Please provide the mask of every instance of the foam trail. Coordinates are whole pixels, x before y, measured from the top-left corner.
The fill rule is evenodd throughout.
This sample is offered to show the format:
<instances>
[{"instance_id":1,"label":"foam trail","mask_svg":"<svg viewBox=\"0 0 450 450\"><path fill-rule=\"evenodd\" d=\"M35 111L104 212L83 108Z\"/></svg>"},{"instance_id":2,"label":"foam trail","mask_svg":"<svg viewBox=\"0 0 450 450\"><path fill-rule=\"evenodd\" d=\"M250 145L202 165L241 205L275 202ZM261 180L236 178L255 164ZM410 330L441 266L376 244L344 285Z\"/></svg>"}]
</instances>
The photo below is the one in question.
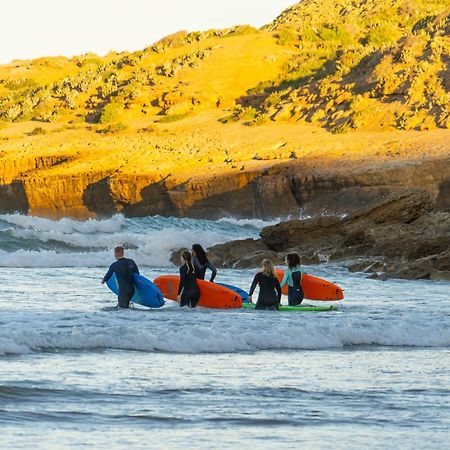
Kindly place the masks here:
<instances>
[{"instance_id":1,"label":"foam trail","mask_svg":"<svg viewBox=\"0 0 450 450\"><path fill-rule=\"evenodd\" d=\"M226 321L227 327L212 326L204 323L197 324L189 318L184 320L191 323L183 325L161 321L155 322L150 330L146 323L133 321L132 312L126 312L121 316L118 312L119 319L110 315L103 322L99 321L59 331L56 326L49 329L34 329L18 332L13 329L5 330L0 333L0 354L36 352L43 351L117 349L153 352L182 353L236 353L252 351L277 350L309 350L341 348L356 346L423 347L450 347L450 332L442 321L427 325L411 320L403 320L395 323L371 321L367 324L354 320L346 326L341 323L309 323L299 332L298 324L293 323L282 325L270 318L262 323L259 329L249 329L245 313L230 316ZM270 323L271 333L265 333L268 320ZM127 313L129 318L127 322L119 322Z\"/></svg>"}]
</instances>

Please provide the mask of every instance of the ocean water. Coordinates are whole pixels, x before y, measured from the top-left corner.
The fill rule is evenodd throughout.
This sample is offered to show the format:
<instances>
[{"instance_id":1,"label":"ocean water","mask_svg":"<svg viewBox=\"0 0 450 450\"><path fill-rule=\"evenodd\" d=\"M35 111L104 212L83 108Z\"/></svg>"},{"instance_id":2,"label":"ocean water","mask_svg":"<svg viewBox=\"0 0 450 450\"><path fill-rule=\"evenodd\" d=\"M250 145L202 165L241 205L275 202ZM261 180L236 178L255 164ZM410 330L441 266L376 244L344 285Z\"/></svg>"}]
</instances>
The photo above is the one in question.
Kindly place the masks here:
<instances>
[{"instance_id":1,"label":"ocean water","mask_svg":"<svg viewBox=\"0 0 450 450\"><path fill-rule=\"evenodd\" d=\"M351 274L339 265L326 264L307 267L308 272L338 282L345 290L346 297L337 311L321 313L181 309L170 300L160 311L137 307L124 311L112 310L116 299L100 281L112 259L111 246L125 244L145 275L150 278L178 270L169 263L171 249L200 242L206 246L232 239L257 236L264 222L226 219L217 222L159 218L126 219L119 215L104 221L54 221L17 215L0 216L0 449L44 449L87 448L91 449L198 448L387 448L448 448L450 421L450 283L444 282L391 280L385 282L366 279L362 274ZM254 272L250 270L220 270L218 280L248 289Z\"/></svg>"}]
</instances>

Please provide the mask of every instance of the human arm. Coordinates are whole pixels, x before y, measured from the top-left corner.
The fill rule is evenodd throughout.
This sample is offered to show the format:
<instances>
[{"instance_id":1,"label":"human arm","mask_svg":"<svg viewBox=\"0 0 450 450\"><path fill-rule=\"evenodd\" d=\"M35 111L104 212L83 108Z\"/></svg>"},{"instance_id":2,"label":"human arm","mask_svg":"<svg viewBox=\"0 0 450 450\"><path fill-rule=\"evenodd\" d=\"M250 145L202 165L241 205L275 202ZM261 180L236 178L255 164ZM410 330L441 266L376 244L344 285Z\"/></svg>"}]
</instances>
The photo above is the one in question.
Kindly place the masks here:
<instances>
[{"instance_id":1,"label":"human arm","mask_svg":"<svg viewBox=\"0 0 450 450\"><path fill-rule=\"evenodd\" d=\"M278 280L279 279L276 279L275 288L277 292L278 300L279 304L281 301L281 297L282 291L280 283Z\"/></svg>"},{"instance_id":2,"label":"human arm","mask_svg":"<svg viewBox=\"0 0 450 450\"><path fill-rule=\"evenodd\" d=\"M180 273L180 281L178 291L178 296L180 296L183 289L185 285L186 281L186 273L185 266L181 266L179 271Z\"/></svg>"},{"instance_id":3,"label":"human arm","mask_svg":"<svg viewBox=\"0 0 450 450\"><path fill-rule=\"evenodd\" d=\"M289 269L284 271L284 275L282 281L281 280L280 286L281 288L285 285L288 280L289 274Z\"/></svg>"},{"instance_id":4,"label":"human arm","mask_svg":"<svg viewBox=\"0 0 450 450\"><path fill-rule=\"evenodd\" d=\"M137 264L133 261L133 273L140 274Z\"/></svg>"},{"instance_id":5,"label":"human arm","mask_svg":"<svg viewBox=\"0 0 450 450\"><path fill-rule=\"evenodd\" d=\"M207 268L211 270L212 274L211 275L210 282L213 282L217 274L217 270L213 264L208 260L207 261L207 265L206 263Z\"/></svg>"},{"instance_id":6,"label":"human arm","mask_svg":"<svg viewBox=\"0 0 450 450\"><path fill-rule=\"evenodd\" d=\"M249 297L253 297L252 296L256 287L259 282L259 274L256 274L251 285L249 292Z\"/></svg>"},{"instance_id":7,"label":"human arm","mask_svg":"<svg viewBox=\"0 0 450 450\"><path fill-rule=\"evenodd\" d=\"M109 280L112 276L114 272L113 265L112 263L108 271L103 278L101 283L103 284Z\"/></svg>"}]
</instances>

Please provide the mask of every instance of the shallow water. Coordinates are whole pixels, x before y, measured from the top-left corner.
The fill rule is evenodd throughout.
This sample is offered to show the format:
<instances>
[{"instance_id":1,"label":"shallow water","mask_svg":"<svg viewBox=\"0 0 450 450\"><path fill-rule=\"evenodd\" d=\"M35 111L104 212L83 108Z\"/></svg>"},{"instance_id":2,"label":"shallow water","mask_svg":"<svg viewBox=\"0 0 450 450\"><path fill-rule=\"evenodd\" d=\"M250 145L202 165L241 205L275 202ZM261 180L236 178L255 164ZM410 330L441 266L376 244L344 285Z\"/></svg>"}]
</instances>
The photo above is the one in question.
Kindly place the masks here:
<instances>
[{"instance_id":1,"label":"shallow water","mask_svg":"<svg viewBox=\"0 0 450 450\"><path fill-rule=\"evenodd\" d=\"M124 233L135 244L129 255L145 262L140 271L150 278L176 270L168 267L169 242L166 255L161 251L162 234L150 244L141 237L159 232L149 230L153 218L131 220L119 218L87 225L67 221L58 239L44 241L42 221L19 217L7 216L0 234L2 256L0 266L0 447L20 449L39 448L239 448L362 448L447 448L450 420L450 283L441 282L392 280L385 282L370 280L334 265L308 266L309 272L339 283L347 294L338 311L322 313L247 311L182 310L170 301L160 310L133 309L128 311L110 310L116 299L100 281L111 259L107 250L98 245L107 236L117 244ZM247 236L257 235L258 224L233 222L208 231L211 240L231 239L230 235ZM248 289L254 271L220 271L218 280ZM197 240L201 221L175 224L185 241ZM91 246L64 246L74 236ZM44 226L55 229L63 225L49 221ZM22 267L8 267L22 257ZM77 267L83 259L89 267ZM102 258L105 267L96 267Z\"/></svg>"}]
</instances>

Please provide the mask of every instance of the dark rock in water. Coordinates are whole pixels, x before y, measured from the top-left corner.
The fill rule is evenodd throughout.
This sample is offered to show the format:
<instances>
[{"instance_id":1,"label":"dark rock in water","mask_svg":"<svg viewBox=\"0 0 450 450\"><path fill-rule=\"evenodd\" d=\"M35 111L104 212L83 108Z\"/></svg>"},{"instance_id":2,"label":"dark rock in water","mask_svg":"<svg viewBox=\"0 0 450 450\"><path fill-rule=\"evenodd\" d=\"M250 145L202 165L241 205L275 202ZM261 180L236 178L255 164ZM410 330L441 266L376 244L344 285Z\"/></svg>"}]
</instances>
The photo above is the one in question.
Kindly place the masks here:
<instances>
[{"instance_id":1,"label":"dark rock in water","mask_svg":"<svg viewBox=\"0 0 450 450\"><path fill-rule=\"evenodd\" d=\"M348 219L348 223L357 223L362 221L371 222L375 224L382 224L399 222L400 223L409 223L426 213L432 210L432 200L430 194L424 191L418 190L409 190L398 193L393 193L379 200L379 202L366 209L362 210L358 213Z\"/></svg>"},{"instance_id":2,"label":"dark rock in water","mask_svg":"<svg viewBox=\"0 0 450 450\"><path fill-rule=\"evenodd\" d=\"M433 270L446 272L445 253L450 247L450 213L432 211L432 201L429 193L419 190L409 190L387 194L354 214L341 219L334 217L325 217L303 220L292 220L262 229L261 238L268 248L277 252L296 251L301 254L314 255L322 255L329 260L335 261L358 258L364 258L348 267L352 271L363 271L376 278L386 277L411 278L431 278Z\"/></svg>"},{"instance_id":3,"label":"dark rock in water","mask_svg":"<svg viewBox=\"0 0 450 450\"><path fill-rule=\"evenodd\" d=\"M181 261L181 255L184 250L190 250L186 248L179 248L181 249L174 250L171 255L170 260L171 263L177 266L181 266L182 262Z\"/></svg>"},{"instance_id":4,"label":"dark rock in water","mask_svg":"<svg viewBox=\"0 0 450 450\"><path fill-rule=\"evenodd\" d=\"M433 255L413 261L395 264L386 271L386 275L391 278L416 279L434 279L441 273L450 272L450 250L437 255Z\"/></svg>"},{"instance_id":5,"label":"dark rock in water","mask_svg":"<svg viewBox=\"0 0 450 450\"><path fill-rule=\"evenodd\" d=\"M430 273L430 278L431 280L440 281L450 281L450 271L446 271L432 270Z\"/></svg>"},{"instance_id":6,"label":"dark rock in water","mask_svg":"<svg viewBox=\"0 0 450 450\"><path fill-rule=\"evenodd\" d=\"M279 263L280 258L276 253L272 251L263 243L261 239L246 239L226 243L213 246L208 249L208 255L211 260L217 267L236 268L248 268L259 267L263 259L271 259L275 264Z\"/></svg>"},{"instance_id":7,"label":"dark rock in water","mask_svg":"<svg viewBox=\"0 0 450 450\"><path fill-rule=\"evenodd\" d=\"M372 198L370 204L365 204L357 211L343 218L327 216L298 220L289 220L273 226L265 227L261 232L261 239L247 239L214 246L208 249L209 258L217 267L232 268L256 268L260 266L263 259L270 259L276 264L282 264L287 253L298 252L301 256L302 264L316 264L324 260L333 261L354 260L348 269L353 272L359 271L367 273L371 278L385 279L389 277L419 279L445 279L447 271L450 271L449 255L450 243L450 212L434 212L430 194L426 191L409 189L401 191L386 192L378 199ZM181 250L172 254L172 262L179 264Z\"/></svg>"},{"instance_id":8,"label":"dark rock in water","mask_svg":"<svg viewBox=\"0 0 450 450\"><path fill-rule=\"evenodd\" d=\"M251 254L243 257L239 259L233 263L232 268L237 269L248 269L252 268L261 267L262 261L265 259L269 259L275 264L282 264L282 259L274 252L269 251L267 252L263 252Z\"/></svg>"},{"instance_id":9,"label":"dark rock in water","mask_svg":"<svg viewBox=\"0 0 450 450\"><path fill-rule=\"evenodd\" d=\"M311 244L338 233L343 229L343 224L342 220L336 217L320 217L315 219L295 220L286 221L274 226L265 227L261 233L262 240L271 250L278 251L284 251L290 248L296 248L306 244Z\"/></svg>"}]
</instances>

